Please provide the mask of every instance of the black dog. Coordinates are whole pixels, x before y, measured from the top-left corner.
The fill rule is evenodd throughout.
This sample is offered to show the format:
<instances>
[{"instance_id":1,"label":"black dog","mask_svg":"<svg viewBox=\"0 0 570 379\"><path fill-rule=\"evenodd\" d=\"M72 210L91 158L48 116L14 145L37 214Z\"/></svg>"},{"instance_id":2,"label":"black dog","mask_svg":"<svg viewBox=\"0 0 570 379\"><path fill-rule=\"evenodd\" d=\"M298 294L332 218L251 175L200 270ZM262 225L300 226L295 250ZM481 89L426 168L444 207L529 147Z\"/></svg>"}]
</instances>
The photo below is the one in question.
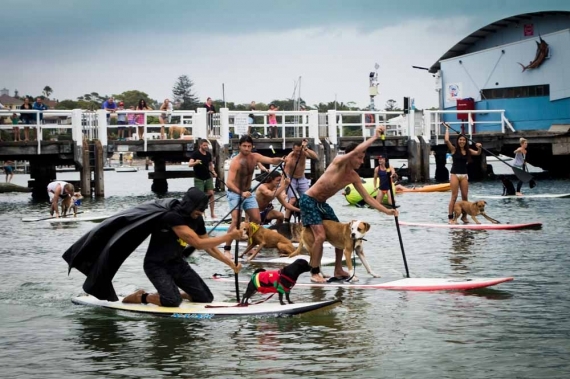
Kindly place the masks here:
<instances>
[{"instance_id":1,"label":"black dog","mask_svg":"<svg viewBox=\"0 0 570 379\"><path fill-rule=\"evenodd\" d=\"M515 187L514 186L512 182L505 176L501 176L500 179L503 185L503 191L502 196L512 196L516 195Z\"/></svg>"},{"instance_id":2,"label":"black dog","mask_svg":"<svg viewBox=\"0 0 570 379\"><path fill-rule=\"evenodd\" d=\"M252 275L251 280L248 285L247 289L242 298L241 305L247 305L250 297L257 292L264 293L279 293L279 300L281 305L285 305L283 298L284 293L289 304L294 304L290 299L290 291L295 284L297 279L302 273L309 272L311 268L308 262L304 259L297 259L296 261L280 270L268 271L264 269L257 269Z\"/></svg>"}]
</instances>

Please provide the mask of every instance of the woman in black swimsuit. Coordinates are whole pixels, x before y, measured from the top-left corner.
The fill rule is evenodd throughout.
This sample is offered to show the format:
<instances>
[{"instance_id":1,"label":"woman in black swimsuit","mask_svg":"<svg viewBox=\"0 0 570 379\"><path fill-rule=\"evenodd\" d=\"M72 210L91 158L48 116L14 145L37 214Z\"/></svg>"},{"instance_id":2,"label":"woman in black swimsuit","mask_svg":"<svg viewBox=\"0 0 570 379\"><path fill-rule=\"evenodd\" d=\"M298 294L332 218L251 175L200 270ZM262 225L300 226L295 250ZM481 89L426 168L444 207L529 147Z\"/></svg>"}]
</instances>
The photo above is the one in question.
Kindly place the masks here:
<instances>
[{"instance_id":1,"label":"woman in black swimsuit","mask_svg":"<svg viewBox=\"0 0 570 379\"><path fill-rule=\"evenodd\" d=\"M453 210L460 188L463 201L468 201L468 173L467 166L472 160L472 156L481 154L482 145L480 143L476 143L477 150L470 149L467 143L467 139L464 135L460 134L457 138L455 145L452 144L449 139L449 124L443 123L446 128L444 140L450 151L453 160L450 177L451 197L448 209L448 215L449 223L453 223Z\"/></svg>"}]
</instances>

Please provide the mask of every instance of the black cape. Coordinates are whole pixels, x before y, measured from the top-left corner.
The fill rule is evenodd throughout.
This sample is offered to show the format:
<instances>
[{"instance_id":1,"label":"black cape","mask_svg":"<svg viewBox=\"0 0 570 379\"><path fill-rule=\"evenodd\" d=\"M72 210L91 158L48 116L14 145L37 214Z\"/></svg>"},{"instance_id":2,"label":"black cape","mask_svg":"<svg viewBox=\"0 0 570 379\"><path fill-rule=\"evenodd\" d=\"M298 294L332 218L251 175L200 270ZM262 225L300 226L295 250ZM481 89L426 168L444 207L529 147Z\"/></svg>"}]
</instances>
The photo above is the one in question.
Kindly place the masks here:
<instances>
[{"instance_id":1,"label":"black cape","mask_svg":"<svg viewBox=\"0 0 570 379\"><path fill-rule=\"evenodd\" d=\"M193 210L207 206L207 196L201 191L195 188L190 188L181 203L178 199L167 199L148 202L113 215L83 236L77 241L63 254L63 259L69 264L69 273L73 267L87 276L83 286L85 292L101 300L119 301L112 284L112 280L118 270L127 257L150 235L156 226L156 222L167 212L175 210L184 217L189 217Z\"/></svg>"}]
</instances>

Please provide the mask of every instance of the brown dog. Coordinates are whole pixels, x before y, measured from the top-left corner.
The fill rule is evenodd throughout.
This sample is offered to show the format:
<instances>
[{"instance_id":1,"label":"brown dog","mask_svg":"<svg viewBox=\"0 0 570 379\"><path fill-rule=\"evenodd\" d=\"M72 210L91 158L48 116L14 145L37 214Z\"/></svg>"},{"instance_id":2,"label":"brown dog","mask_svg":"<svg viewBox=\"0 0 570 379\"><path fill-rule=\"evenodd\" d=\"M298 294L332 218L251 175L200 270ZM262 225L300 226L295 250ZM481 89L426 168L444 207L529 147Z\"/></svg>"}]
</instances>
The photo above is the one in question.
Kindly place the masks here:
<instances>
[{"instance_id":1,"label":"brown dog","mask_svg":"<svg viewBox=\"0 0 570 379\"><path fill-rule=\"evenodd\" d=\"M363 247L363 238L370 228L370 224L359 220L354 220L348 223L341 223L324 219L323 224L326 234L326 240L337 249L342 249L346 260L346 264L353 282L359 280L354 274L354 269L351 258L353 251L355 251L365 267L368 273L374 277L380 277L373 272L364 254ZM311 228L307 227L303 229L298 247L290 257L300 254L303 247L308 250L311 257L311 266L316 267L321 262L313 262L312 248L314 244L314 236Z\"/></svg>"},{"instance_id":2,"label":"brown dog","mask_svg":"<svg viewBox=\"0 0 570 379\"><path fill-rule=\"evenodd\" d=\"M244 256L256 246L258 246L256 250L247 259L248 262L252 260L263 248L276 248L281 256L290 256L296 250L290 240L280 234L276 231L267 229L262 226L249 222L243 222L241 225L241 229L244 237L248 237L249 243L245 251L241 254L240 258Z\"/></svg>"},{"instance_id":3,"label":"brown dog","mask_svg":"<svg viewBox=\"0 0 570 379\"><path fill-rule=\"evenodd\" d=\"M489 221L497 225L500 222L486 215L485 211L486 201L480 200L475 202L463 201L457 201L454 206L454 214L453 223L456 224L459 217L461 214L461 219L464 223L468 223L467 215L471 216L471 217L476 224L480 224L480 223L475 216L481 215Z\"/></svg>"},{"instance_id":4,"label":"brown dog","mask_svg":"<svg viewBox=\"0 0 570 379\"><path fill-rule=\"evenodd\" d=\"M74 217L76 217L78 208L76 204L76 201L82 199L83 197L80 192L76 192L71 196L67 196L64 198L62 198L61 209L61 217L66 217L67 213L72 211L73 210Z\"/></svg>"},{"instance_id":5,"label":"brown dog","mask_svg":"<svg viewBox=\"0 0 570 379\"><path fill-rule=\"evenodd\" d=\"M184 135L188 135L189 133L187 129L185 127L176 125L169 125L168 127L169 133L169 137L170 139L174 139L174 133L177 132L181 138Z\"/></svg>"}]
</instances>

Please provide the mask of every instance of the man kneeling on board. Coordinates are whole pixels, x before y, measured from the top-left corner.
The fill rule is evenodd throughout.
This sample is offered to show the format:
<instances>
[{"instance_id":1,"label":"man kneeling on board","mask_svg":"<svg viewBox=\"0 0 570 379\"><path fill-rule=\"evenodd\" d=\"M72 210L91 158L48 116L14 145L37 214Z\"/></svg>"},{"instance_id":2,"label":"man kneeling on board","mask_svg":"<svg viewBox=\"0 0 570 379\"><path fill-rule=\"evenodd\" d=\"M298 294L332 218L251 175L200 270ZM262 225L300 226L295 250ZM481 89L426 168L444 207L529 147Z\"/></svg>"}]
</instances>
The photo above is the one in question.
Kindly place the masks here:
<instances>
[{"instance_id":1,"label":"man kneeling on board","mask_svg":"<svg viewBox=\"0 0 570 379\"><path fill-rule=\"evenodd\" d=\"M207 303L213 301L213 296L206 284L190 266L185 258L191 254L195 248L204 250L213 257L226 264L237 274L241 269L241 264L235 265L233 261L215 247L221 244L230 242L241 237L241 231L237 229L222 236L209 237L206 232L203 215L208 206L209 197L197 188L190 188L181 202L174 199L160 200L143 204L113 216L77 241L63 256L70 268L74 267L88 276L83 287L85 291L101 300L118 301L111 283L112 278L126 257L151 234L151 238L144 261L144 271L159 293L148 294L143 290L139 290L123 299L123 303L150 303L167 307L178 307L183 299L195 302ZM185 291L181 293L178 288Z\"/></svg>"}]
</instances>

